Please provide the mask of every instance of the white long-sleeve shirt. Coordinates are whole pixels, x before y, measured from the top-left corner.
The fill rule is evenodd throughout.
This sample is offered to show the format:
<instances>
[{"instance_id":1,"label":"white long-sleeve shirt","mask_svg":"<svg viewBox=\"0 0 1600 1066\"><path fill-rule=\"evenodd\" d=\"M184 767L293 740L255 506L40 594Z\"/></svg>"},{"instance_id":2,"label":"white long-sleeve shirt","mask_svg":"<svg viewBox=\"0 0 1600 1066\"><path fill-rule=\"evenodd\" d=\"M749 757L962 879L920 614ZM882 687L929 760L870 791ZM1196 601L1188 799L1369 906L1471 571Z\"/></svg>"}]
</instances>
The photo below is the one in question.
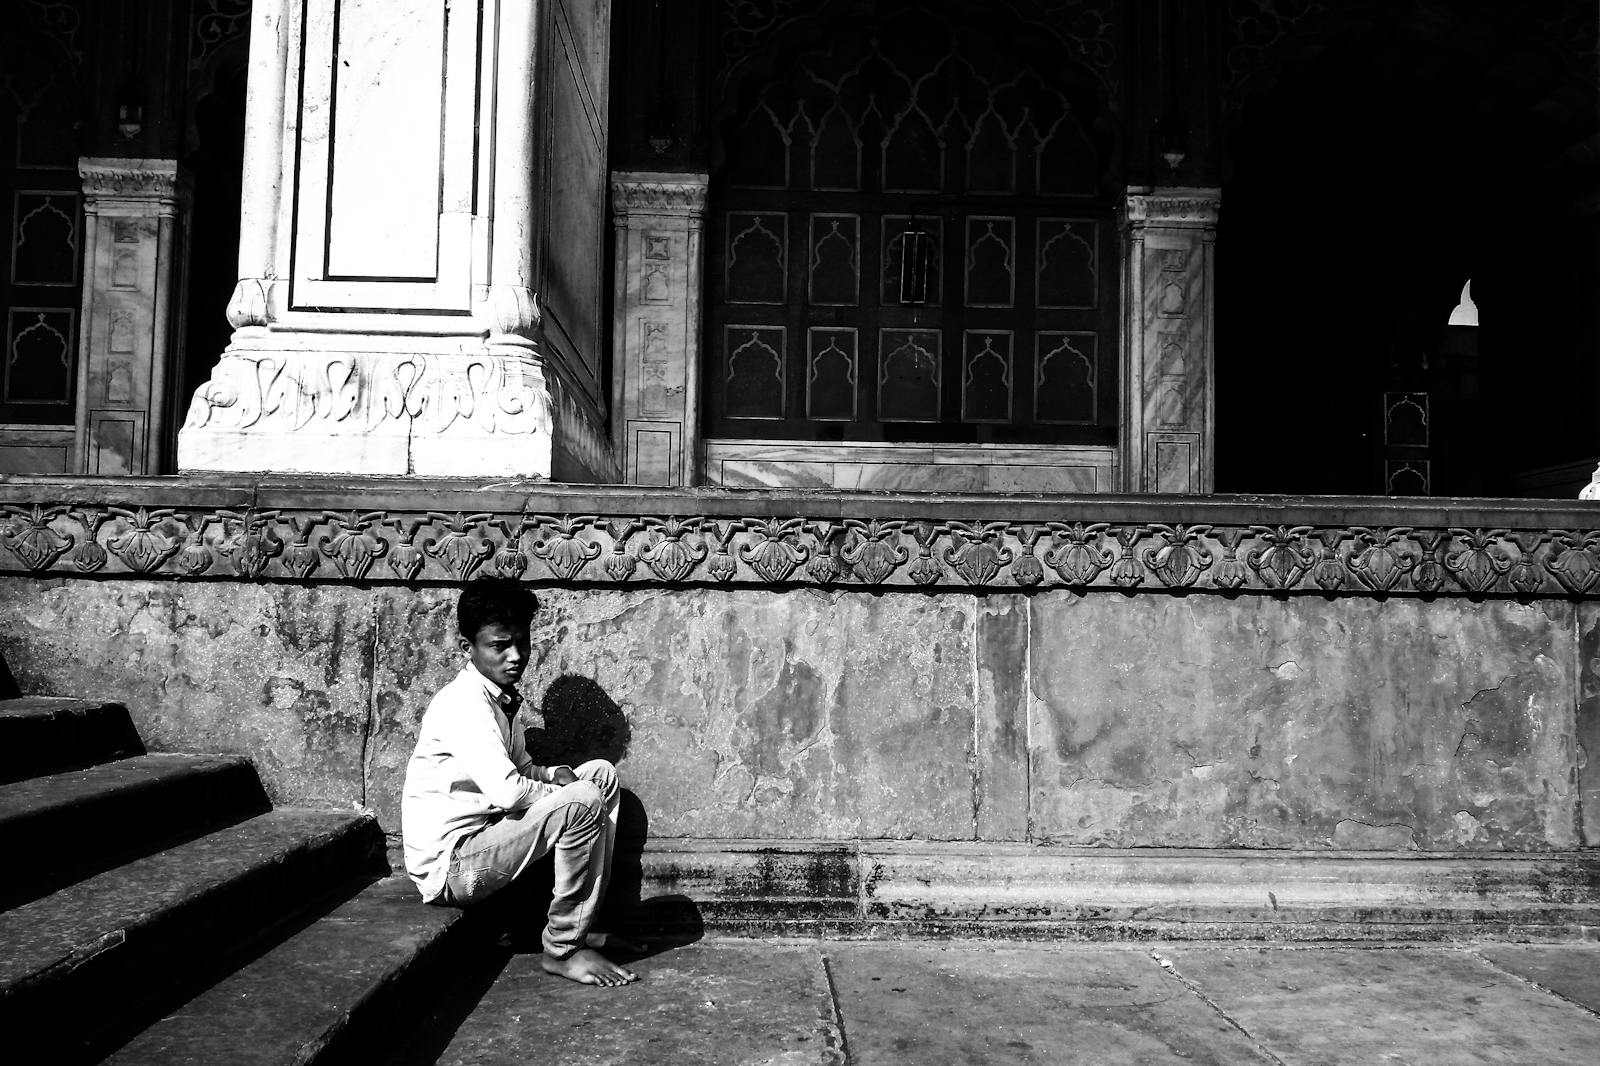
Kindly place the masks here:
<instances>
[{"instance_id":1,"label":"white long-sleeve shirt","mask_svg":"<svg viewBox=\"0 0 1600 1066\"><path fill-rule=\"evenodd\" d=\"M521 698L503 691L469 664L434 696L422 719L416 746L408 763L402 797L401 818L406 870L426 901L442 894L453 849L458 841L510 811L526 808L553 789L548 782L555 767L536 767L527 753L523 734L514 717Z\"/></svg>"}]
</instances>

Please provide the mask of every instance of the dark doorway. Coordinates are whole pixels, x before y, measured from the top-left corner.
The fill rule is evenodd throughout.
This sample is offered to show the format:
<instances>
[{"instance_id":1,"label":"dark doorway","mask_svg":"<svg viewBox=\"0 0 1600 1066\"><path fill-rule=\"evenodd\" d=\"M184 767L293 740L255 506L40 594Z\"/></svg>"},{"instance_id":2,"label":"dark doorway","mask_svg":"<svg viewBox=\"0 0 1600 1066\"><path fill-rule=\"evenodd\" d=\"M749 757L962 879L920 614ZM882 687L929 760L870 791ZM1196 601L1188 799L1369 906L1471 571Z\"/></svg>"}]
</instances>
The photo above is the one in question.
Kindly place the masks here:
<instances>
[{"instance_id":1,"label":"dark doorway","mask_svg":"<svg viewBox=\"0 0 1600 1066\"><path fill-rule=\"evenodd\" d=\"M1530 495L1529 471L1600 454L1596 397L1600 328L1600 238L1595 5L1379 2L1333 4L1319 23L1287 33L1267 71L1238 96L1218 250L1217 489L1226 492L1470 495ZM1470 279L1480 326L1450 327L1451 315Z\"/></svg>"}]
</instances>

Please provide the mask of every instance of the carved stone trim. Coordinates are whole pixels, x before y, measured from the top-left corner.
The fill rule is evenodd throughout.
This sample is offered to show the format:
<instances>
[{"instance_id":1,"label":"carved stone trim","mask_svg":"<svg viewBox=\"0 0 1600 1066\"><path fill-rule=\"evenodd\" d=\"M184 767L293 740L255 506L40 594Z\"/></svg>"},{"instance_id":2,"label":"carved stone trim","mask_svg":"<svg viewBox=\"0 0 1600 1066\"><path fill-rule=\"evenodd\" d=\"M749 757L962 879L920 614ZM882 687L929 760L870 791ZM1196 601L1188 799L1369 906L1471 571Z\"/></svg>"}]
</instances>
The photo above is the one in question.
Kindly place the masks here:
<instances>
[{"instance_id":1,"label":"carved stone trim","mask_svg":"<svg viewBox=\"0 0 1600 1066\"><path fill-rule=\"evenodd\" d=\"M540 370L486 355L438 357L406 353L268 353L230 352L219 362L209 382L194 394L186 429L200 429L210 426L233 430L259 428L298 433L314 422L370 431L387 422L410 423L417 431L436 435L469 423L480 433L526 434L548 429L548 418L538 418L545 383Z\"/></svg>"},{"instance_id":2,"label":"carved stone trim","mask_svg":"<svg viewBox=\"0 0 1600 1066\"><path fill-rule=\"evenodd\" d=\"M1215 227L1218 221L1220 197L1214 190L1192 190L1172 189L1142 193L1129 192L1124 205L1124 221L1128 224L1150 223L1171 226L1198 226Z\"/></svg>"},{"instance_id":3,"label":"carved stone trim","mask_svg":"<svg viewBox=\"0 0 1600 1066\"><path fill-rule=\"evenodd\" d=\"M78 169L87 202L99 199L136 199L176 203L186 208L192 198L192 182L186 170L173 159L80 158L78 162Z\"/></svg>"},{"instance_id":4,"label":"carved stone trim","mask_svg":"<svg viewBox=\"0 0 1600 1066\"><path fill-rule=\"evenodd\" d=\"M611 184L614 212L619 219L631 214L657 214L703 216L709 179L706 174L640 173L619 173L613 175Z\"/></svg>"},{"instance_id":5,"label":"carved stone trim","mask_svg":"<svg viewBox=\"0 0 1600 1066\"><path fill-rule=\"evenodd\" d=\"M912 497L676 490L639 491L518 484L469 487L456 483L350 479L307 484L187 479L160 481L42 478L0 482L0 571L62 575L151 575L238 580L457 582L488 573L561 586L725 585L1023 590L1104 589L1133 594L1310 594L1332 596L1559 597L1600 600L1600 507L1522 511L1523 524L1506 521L1515 508L1489 508L1481 515L1393 505L1302 508L1224 498L1197 505L1172 497L1096 501L1080 497L948 497L940 504ZM1502 524L1408 525L1411 517L1481 518Z\"/></svg>"}]
</instances>

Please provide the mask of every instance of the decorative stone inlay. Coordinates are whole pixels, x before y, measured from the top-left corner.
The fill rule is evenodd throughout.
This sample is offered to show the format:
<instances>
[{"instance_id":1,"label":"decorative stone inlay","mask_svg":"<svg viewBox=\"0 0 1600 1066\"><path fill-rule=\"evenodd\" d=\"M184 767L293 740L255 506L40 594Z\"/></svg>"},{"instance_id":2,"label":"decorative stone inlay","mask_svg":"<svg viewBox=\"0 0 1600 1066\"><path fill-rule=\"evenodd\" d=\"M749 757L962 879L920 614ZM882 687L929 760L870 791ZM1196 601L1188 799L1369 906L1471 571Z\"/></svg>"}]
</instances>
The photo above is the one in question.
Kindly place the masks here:
<instances>
[{"instance_id":1,"label":"decorative stone inlay","mask_svg":"<svg viewBox=\"0 0 1600 1066\"><path fill-rule=\"evenodd\" d=\"M936 503L914 496L676 490L654 492L503 484L480 490L459 483L353 479L312 485L216 479L29 479L0 482L0 569L16 572L304 581L460 582L484 574L575 586L751 584L768 586L1119 589L1127 593L1275 594L1566 597L1600 599L1600 509L1487 505L1475 510L1365 501L1366 506L1251 501L1247 498L947 497Z\"/></svg>"}]
</instances>

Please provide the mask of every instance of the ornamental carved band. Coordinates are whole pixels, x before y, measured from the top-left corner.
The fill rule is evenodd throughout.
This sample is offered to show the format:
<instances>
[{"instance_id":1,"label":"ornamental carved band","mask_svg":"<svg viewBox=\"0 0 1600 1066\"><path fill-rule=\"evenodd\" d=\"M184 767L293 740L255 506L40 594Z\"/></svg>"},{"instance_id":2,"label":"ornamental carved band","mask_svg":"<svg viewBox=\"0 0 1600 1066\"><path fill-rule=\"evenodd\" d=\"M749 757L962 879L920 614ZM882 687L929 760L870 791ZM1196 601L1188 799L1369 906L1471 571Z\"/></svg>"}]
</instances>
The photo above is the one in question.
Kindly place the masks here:
<instances>
[{"instance_id":1,"label":"ornamental carved band","mask_svg":"<svg viewBox=\"0 0 1600 1066\"><path fill-rule=\"evenodd\" d=\"M79 159L78 170L85 194L90 200L111 199L128 199L149 200L187 205L192 198L192 181L175 160L159 159L126 160L102 158Z\"/></svg>"},{"instance_id":2,"label":"ornamental carved band","mask_svg":"<svg viewBox=\"0 0 1600 1066\"><path fill-rule=\"evenodd\" d=\"M1219 200L1217 196L1187 196L1132 194L1125 199L1125 222L1129 224L1148 223L1169 226L1213 227L1218 223Z\"/></svg>"},{"instance_id":3,"label":"ornamental carved band","mask_svg":"<svg viewBox=\"0 0 1600 1066\"><path fill-rule=\"evenodd\" d=\"M616 178L611 183L614 211L619 216L634 214L670 214L703 217L707 196L707 179L701 175L685 175L683 180L644 180Z\"/></svg>"},{"instance_id":4,"label":"ornamental carved band","mask_svg":"<svg viewBox=\"0 0 1600 1066\"><path fill-rule=\"evenodd\" d=\"M569 514L358 510L138 507L51 502L5 505L0 531L0 570L58 575L156 575L200 579L455 583L487 575L569 585L752 585L877 588L1108 589L1127 592L1276 593L1600 598L1600 529L1527 529L1145 524L1072 521L973 521L825 517L686 517L657 514Z\"/></svg>"},{"instance_id":5,"label":"ornamental carved band","mask_svg":"<svg viewBox=\"0 0 1600 1066\"><path fill-rule=\"evenodd\" d=\"M473 425L475 431L513 435L548 432L551 418L541 379L529 381L532 371L515 361L490 355L428 356L422 354L362 353L337 354L317 353L260 354L247 352L225 354L191 402L187 429L247 430L252 428L294 432L314 422L369 432L390 423L412 423L420 431L443 434L455 426Z\"/></svg>"}]
</instances>

